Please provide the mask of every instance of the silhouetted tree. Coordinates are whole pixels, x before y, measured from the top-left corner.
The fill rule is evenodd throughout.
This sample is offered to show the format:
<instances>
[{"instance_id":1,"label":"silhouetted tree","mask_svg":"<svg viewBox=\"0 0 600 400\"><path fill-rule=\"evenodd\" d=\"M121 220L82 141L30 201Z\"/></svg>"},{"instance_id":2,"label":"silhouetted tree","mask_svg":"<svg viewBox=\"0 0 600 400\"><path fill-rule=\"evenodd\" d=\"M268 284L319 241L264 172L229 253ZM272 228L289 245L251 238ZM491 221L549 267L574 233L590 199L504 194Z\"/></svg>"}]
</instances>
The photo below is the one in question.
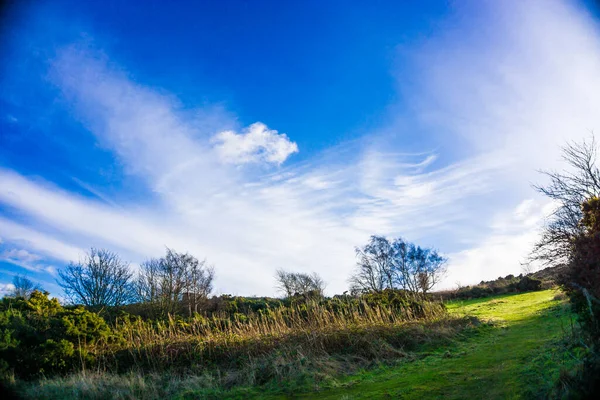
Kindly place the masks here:
<instances>
[{"instance_id":1,"label":"silhouetted tree","mask_svg":"<svg viewBox=\"0 0 600 400\"><path fill-rule=\"evenodd\" d=\"M548 186L537 186L538 190L559 204L544 227L541 239L535 246L531 258L547 264L566 264L564 271L559 279L574 308L579 314L586 336L587 355L584 361L577 385L579 392L574 397L589 398L597 398L600 391L600 350L600 298L600 171L597 166L597 146L593 136L592 139L578 143L571 143L563 148L563 158L570 169L562 172L544 172L550 179Z\"/></svg>"},{"instance_id":2,"label":"silhouetted tree","mask_svg":"<svg viewBox=\"0 0 600 400\"><path fill-rule=\"evenodd\" d=\"M275 277L277 282L277 287L286 297L299 296L322 296L325 288L325 284L322 278L316 273L309 274L294 272L289 272L282 270L278 270Z\"/></svg>"},{"instance_id":3,"label":"silhouetted tree","mask_svg":"<svg viewBox=\"0 0 600 400\"><path fill-rule=\"evenodd\" d=\"M356 254L358 259L356 273L350 277L350 281L352 291L380 291L386 288L393 288L395 279L397 281L396 272L393 266L395 256L395 252L390 243L385 237L379 236L371 236L369 242L362 248L356 247Z\"/></svg>"},{"instance_id":4,"label":"silhouetted tree","mask_svg":"<svg viewBox=\"0 0 600 400\"><path fill-rule=\"evenodd\" d=\"M21 275L17 275L12 279L13 288L8 295L11 297L20 297L28 299L34 291L43 291L42 287L29 279Z\"/></svg>"},{"instance_id":5,"label":"silhouetted tree","mask_svg":"<svg viewBox=\"0 0 600 400\"><path fill-rule=\"evenodd\" d=\"M554 171L542 171L550 180L549 184L534 186L537 190L556 202L557 206L545 224L540 240L535 245L529 261L540 261L545 264L567 264L572 250L573 239L583 233L584 228L580 223L583 216L581 207L583 203L594 197L600 196L600 172L597 166L597 146L594 136L589 140L585 140L580 143L569 143L563 149L563 158L569 169L560 172Z\"/></svg>"},{"instance_id":6,"label":"silhouetted tree","mask_svg":"<svg viewBox=\"0 0 600 400\"><path fill-rule=\"evenodd\" d=\"M103 249L92 248L82 261L71 263L65 268L59 271L59 284L64 290L67 297L71 302L95 308L109 306L120 306L131 302L134 296L131 283L132 275L128 264L122 261L116 253Z\"/></svg>"},{"instance_id":7,"label":"silhouetted tree","mask_svg":"<svg viewBox=\"0 0 600 400\"><path fill-rule=\"evenodd\" d=\"M160 289L161 283L159 279L159 275L161 266L160 265L161 259L149 259L141 264L135 283L135 285L137 300L144 303L157 303L160 297Z\"/></svg>"}]
</instances>

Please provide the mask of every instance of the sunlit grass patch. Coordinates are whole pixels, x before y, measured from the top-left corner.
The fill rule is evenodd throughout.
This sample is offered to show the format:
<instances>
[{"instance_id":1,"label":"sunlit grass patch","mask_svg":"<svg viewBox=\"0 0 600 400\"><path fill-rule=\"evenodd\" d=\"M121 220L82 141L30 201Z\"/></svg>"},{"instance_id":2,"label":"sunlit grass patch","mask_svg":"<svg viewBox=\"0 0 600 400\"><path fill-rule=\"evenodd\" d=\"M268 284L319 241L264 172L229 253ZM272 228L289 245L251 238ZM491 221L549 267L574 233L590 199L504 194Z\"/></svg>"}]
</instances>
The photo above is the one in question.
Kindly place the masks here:
<instances>
[{"instance_id":1,"label":"sunlit grass patch","mask_svg":"<svg viewBox=\"0 0 600 400\"><path fill-rule=\"evenodd\" d=\"M494 298L450 302L448 306L450 313L456 315L474 315L485 321L495 321L494 325L485 324L459 341L431 353L427 357L392 368L387 367L358 376L346 378L349 383L346 387L317 394L312 392L307 398L337 399L343 396L350 399L383 398L424 399L455 399L478 398L494 399L519 398L546 398L569 365L552 355L569 332L572 315L563 300L554 300L556 290L513 295L505 295Z\"/></svg>"}]
</instances>

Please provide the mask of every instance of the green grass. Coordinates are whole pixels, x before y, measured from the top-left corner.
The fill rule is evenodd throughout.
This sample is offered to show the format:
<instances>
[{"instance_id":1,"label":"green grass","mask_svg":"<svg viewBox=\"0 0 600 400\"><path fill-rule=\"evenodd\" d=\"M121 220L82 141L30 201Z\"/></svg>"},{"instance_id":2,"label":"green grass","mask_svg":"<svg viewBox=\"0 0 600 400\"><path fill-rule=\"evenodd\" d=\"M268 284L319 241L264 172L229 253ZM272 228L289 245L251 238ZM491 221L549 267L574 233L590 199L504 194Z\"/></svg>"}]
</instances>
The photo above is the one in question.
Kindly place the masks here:
<instances>
[{"instance_id":1,"label":"green grass","mask_svg":"<svg viewBox=\"0 0 600 400\"><path fill-rule=\"evenodd\" d=\"M371 399L375 398L424 399L537 399L551 398L558 393L555 389L567 370L573 370L579 361L566 339L572 331L573 317L565 300L555 300L556 290L547 290L523 294L497 296L492 298L449 302L447 306L450 314L461 318L448 321L462 321L473 316L471 327L456 331L446 341L434 340L435 332L424 327L412 333L422 338L422 344L405 353L397 352L396 359L378 367L345 375L334 365L334 359L313 360L315 364L307 367L307 379L288 381L272 381L263 386L241 387L226 391L213 386L206 377L157 375L152 376L128 375L81 374L62 379L25 387L27 398L104 398L247 399L255 398L264 399ZM315 381L315 371L322 371L322 377ZM67 397L66 388L71 388Z\"/></svg>"},{"instance_id":2,"label":"green grass","mask_svg":"<svg viewBox=\"0 0 600 400\"><path fill-rule=\"evenodd\" d=\"M557 300L553 300L557 292L552 290L524 294L500 296L493 298L451 302L447 305L451 313L474 316L494 321L494 327L482 327L478 332L449 348L441 349L419 360L392 368L382 368L346 378L340 382L340 387L316 393L306 394L305 398L336 399L390 398L415 399L469 399L480 398L493 399L546 398L561 373L561 364L555 355L560 348L559 341L569 332L572 317L567 307Z\"/></svg>"}]
</instances>

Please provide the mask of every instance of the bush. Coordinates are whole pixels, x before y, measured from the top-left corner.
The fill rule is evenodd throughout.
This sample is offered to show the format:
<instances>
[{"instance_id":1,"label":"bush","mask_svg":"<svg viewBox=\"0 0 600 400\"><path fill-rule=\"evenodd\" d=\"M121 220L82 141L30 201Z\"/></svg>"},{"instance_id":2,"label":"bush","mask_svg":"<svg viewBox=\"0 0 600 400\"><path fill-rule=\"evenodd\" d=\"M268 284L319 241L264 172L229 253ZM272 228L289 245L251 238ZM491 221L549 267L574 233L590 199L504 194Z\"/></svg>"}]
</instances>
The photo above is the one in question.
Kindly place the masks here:
<instances>
[{"instance_id":1,"label":"bush","mask_svg":"<svg viewBox=\"0 0 600 400\"><path fill-rule=\"evenodd\" d=\"M515 285L519 292L533 291L536 291L541 290L542 285L542 281L537 279L532 278L528 276L525 276Z\"/></svg>"},{"instance_id":2,"label":"bush","mask_svg":"<svg viewBox=\"0 0 600 400\"><path fill-rule=\"evenodd\" d=\"M482 281L478 284L473 286L460 287L459 289L432 293L431 298L448 300L453 299L470 299L487 297L493 295L511 293L516 293L549 289L558 286L556 282L558 278L563 272L563 266L558 267L549 267L531 274L518 276L510 275L505 276L492 281Z\"/></svg>"},{"instance_id":3,"label":"bush","mask_svg":"<svg viewBox=\"0 0 600 400\"><path fill-rule=\"evenodd\" d=\"M84 362L92 363L95 356L86 349L99 340L109 336L110 330L105 321L99 316L80 307L68 309L61 306L57 300L48 298L48 294L35 291L28 300L22 298L14 299L4 298L0 304L0 357L3 361L1 367L4 374L12 372L20 377L29 378L42 374L64 373L72 370Z\"/></svg>"}]
</instances>

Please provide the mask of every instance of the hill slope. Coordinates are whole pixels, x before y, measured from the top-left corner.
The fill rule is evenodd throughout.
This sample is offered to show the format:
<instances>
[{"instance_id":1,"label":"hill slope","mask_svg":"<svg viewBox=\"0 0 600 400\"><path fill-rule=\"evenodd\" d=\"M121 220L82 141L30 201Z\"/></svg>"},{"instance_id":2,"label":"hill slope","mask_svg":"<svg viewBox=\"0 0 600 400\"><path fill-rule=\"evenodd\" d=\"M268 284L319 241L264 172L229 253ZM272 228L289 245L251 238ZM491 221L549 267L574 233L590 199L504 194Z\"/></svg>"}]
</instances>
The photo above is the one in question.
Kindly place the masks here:
<instances>
[{"instance_id":1,"label":"hill slope","mask_svg":"<svg viewBox=\"0 0 600 400\"><path fill-rule=\"evenodd\" d=\"M493 319L494 327L482 327L480 332L450 348L441 349L420 360L393 368L385 368L349 378L342 382L341 387L318 393L307 394L305 398L338 399L386 398L419 399L445 398L450 399L481 398L493 399L522 398L545 398L552 389L559 376L561 368L568 368L560 361L559 341L569 331L571 315L560 300L554 300L557 291L548 290L539 292L500 296L493 298L453 302L448 305L452 312Z\"/></svg>"}]
</instances>

